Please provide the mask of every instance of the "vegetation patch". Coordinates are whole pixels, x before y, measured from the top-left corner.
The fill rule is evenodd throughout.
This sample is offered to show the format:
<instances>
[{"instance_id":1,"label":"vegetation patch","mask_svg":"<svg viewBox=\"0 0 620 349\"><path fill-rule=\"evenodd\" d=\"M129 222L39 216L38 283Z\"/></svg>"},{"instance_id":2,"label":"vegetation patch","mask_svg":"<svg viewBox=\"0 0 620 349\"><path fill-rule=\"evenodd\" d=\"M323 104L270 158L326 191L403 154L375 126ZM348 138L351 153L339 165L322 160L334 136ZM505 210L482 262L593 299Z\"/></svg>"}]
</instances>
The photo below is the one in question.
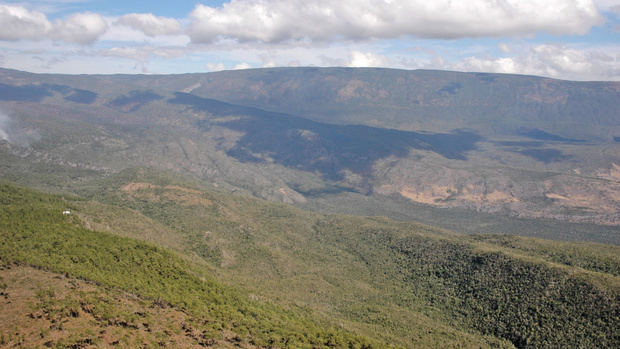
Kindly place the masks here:
<instances>
[{"instance_id":1,"label":"vegetation patch","mask_svg":"<svg viewBox=\"0 0 620 349\"><path fill-rule=\"evenodd\" d=\"M264 303L249 302L232 289L223 287L208 275L198 272L185 261L166 250L141 242L105 233L90 231L79 226L79 220L73 215L63 215L62 211L67 208L67 203L61 198L3 184L0 187L0 260L4 266L20 263L41 267L70 276L94 281L99 284L123 290L152 301L164 301L202 320L204 327L212 330L236 332L239 341L260 346L298 345L302 346L367 347L374 343L341 330L322 327L303 317Z\"/></svg>"}]
</instances>

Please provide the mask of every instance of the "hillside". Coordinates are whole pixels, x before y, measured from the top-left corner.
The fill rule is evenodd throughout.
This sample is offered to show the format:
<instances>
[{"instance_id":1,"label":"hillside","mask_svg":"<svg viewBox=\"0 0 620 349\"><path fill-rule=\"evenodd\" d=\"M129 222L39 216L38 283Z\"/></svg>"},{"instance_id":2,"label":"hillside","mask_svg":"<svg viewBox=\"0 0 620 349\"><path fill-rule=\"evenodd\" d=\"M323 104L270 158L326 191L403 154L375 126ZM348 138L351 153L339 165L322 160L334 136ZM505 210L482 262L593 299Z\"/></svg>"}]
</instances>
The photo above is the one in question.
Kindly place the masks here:
<instances>
[{"instance_id":1,"label":"hillside","mask_svg":"<svg viewBox=\"0 0 620 349\"><path fill-rule=\"evenodd\" d=\"M7 70L0 70L0 106L7 117L3 124L8 136L0 142L1 177L55 190L71 190L83 181L116 173L129 167L144 166L173 171L234 191L330 213L378 214L473 232L519 233L520 225L528 225L530 234L561 239L618 243L620 145L615 139L620 132L618 83L590 83L561 81L524 76L374 69L325 69L295 68L162 76L73 76L32 74Z\"/></svg>"},{"instance_id":2,"label":"hillside","mask_svg":"<svg viewBox=\"0 0 620 349\"><path fill-rule=\"evenodd\" d=\"M505 236L464 236L417 224L396 222L381 218L317 215L286 206L203 188L195 182L148 170L131 171L88 185L82 194L102 202L72 197L64 199L6 185L2 185L2 247L0 255L5 266L17 265L18 274L26 263L138 295L148 303L160 299L179 309L192 318L206 318L202 326L213 326L210 339L240 338L250 345L272 338L274 322L283 328L274 335L302 342L318 343L325 335L318 326L316 337L307 337L310 323L293 314L299 312L343 328L350 332L409 347L442 346L500 346L533 347L579 343L584 346L613 347L617 342L615 330L620 294L618 248L607 245L557 243ZM52 314L67 314L63 309L79 300L63 296L61 283L58 290L34 292L39 302L51 302ZM84 229L91 226L176 249L175 254L129 239ZM111 306L121 314L127 314L125 307L135 309L136 304L125 296ZM144 326L136 325L136 330L122 335L129 339L144 335ZM338 331L339 344L359 340ZM237 287L255 301L248 301L227 287ZM271 302L289 310L285 313L270 306ZM175 326L183 321L174 321L156 326ZM9 268L2 280L14 279ZM67 208L72 210L70 217L60 214ZM31 287L12 283L12 288ZM190 259L178 259L177 253ZM100 290L94 294L109 294Z\"/></svg>"},{"instance_id":3,"label":"hillside","mask_svg":"<svg viewBox=\"0 0 620 349\"><path fill-rule=\"evenodd\" d=\"M182 311L162 302L148 301L127 293L112 289L107 289L96 284L31 267L21 266L4 266L0 273L0 279L3 284L1 304L3 311L0 317L0 345L7 347L19 346L24 347L125 347L129 348L147 347L201 348L207 345L221 347L234 347L240 340L234 333L217 330L202 332L194 326L199 320Z\"/></svg>"},{"instance_id":4,"label":"hillside","mask_svg":"<svg viewBox=\"0 0 620 349\"><path fill-rule=\"evenodd\" d=\"M288 309L307 309L320 318L328 319L352 332L409 347L451 347L466 343L470 346L494 346L539 347L548 344L558 346L579 343L584 346L614 347L615 318L618 314L619 272L618 248L610 245L563 243L506 236L481 235L465 236L418 224L397 222L381 218L367 218L313 214L286 206L202 188L194 182L181 180L166 174L139 169L88 187L97 188L86 197L101 198L103 203L88 200L71 201L77 216L86 225L144 239L151 228L163 233L147 236L163 245L172 246L198 264L209 269L221 282L239 287L256 299L276 303ZM112 207L124 207L124 218Z\"/></svg>"},{"instance_id":5,"label":"hillside","mask_svg":"<svg viewBox=\"0 0 620 349\"><path fill-rule=\"evenodd\" d=\"M251 301L231 288L222 286L205 271L197 268L170 251L135 240L84 229L76 215L64 215L63 211L73 206L64 199L5 184L0 184L0 258L3 300L7 305L0 321L0 338L4 344L23 344L34 345L40 340L31 334L40 334L41 342L62 346L92 346L122 342L127 347L143 344L157 346L179 340L181 346L207 346L219 343L224 345L261 346L347 347L372 345L371 341L311 321L304 317L263 302ZM168 319L151 319L159 313L169 315ZM29 266L50 270L46 272L32 270ZM7 316L15 317L17 322L9 321ZM52 271L66 276L52 276ZM86 283L75 278L92 282Z\"/></svg>"},{"instance_id":6,"label":"hillside","mask_svg":"<svg viewBox=\"0 0 620 349\"><path fill-rule=\"evenodd\" d=\"M607 139L618 133L617 106L620 102L618 82L575 82L521 75L449 72L445 71L362 68L276 68L218 72L207 74L186 74L172 78L168 76L124 76L103 79L110 81L115 79L149 88L155 86L172 91L182 91L231 103L300 116L333 124L357 124L407 130L447 131L463 128L478 130L485 134L524 135L523 130L539 128L566 135L562 140ZM586 129L578 128L584 124L584 117L590 123ZM524 134L532 139L546 140L539 136Z\"/></svg>"}]
</instances>

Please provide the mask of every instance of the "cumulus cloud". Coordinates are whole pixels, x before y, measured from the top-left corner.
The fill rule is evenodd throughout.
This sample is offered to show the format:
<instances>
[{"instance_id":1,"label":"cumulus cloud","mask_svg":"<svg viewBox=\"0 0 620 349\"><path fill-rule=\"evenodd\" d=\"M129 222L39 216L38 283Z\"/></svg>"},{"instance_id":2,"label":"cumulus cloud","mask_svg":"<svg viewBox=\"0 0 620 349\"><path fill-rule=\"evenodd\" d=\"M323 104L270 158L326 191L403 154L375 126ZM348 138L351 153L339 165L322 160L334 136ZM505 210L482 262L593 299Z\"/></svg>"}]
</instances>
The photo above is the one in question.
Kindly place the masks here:
<instances>
[{"instance_id":1,"label":"cumulus cloud","mask_svg":"<svg viewBox=\"0 0 620 349\"><path fill-rule=\"evenodd\" d=\"M233 68L233 70L251 69L252 67L251 65L245 62L241 62L243 63L236 64Z\"/></svg>"},{"instance_id":2,"label":"cumulus cloud","mask_svg":"<svg viewBox=\"0 0 620 349\"><path fill-rule=\"evenodd\" d=\"M95 41L107 30L108 26L106 21L101 15L87 12L88 13L77 13L65 20L59 20L54 22L54 26L50 33L52 39L81 44L89 44Z\"/></svg>"},{"instance_id":3,"label":"cumulus cloud","mask_svg":"<svg viewBox=\"0 0 620 349\"><path fill-rule=\"evenodd\" d=\"M226 69L225 65L222 63L207 63L206 65L206 69L209 71L221 71Z\"/></svg>"},{"instance_id":4,"label":"cumulus cloud","mask_svg":"<svg viewBox=\"0 0 620 349\"><path fill-rule=\"evenodd\" d=\"M0 40L7 40L32 39L42 39L51 28L51 24L43 13L34 11L28 11L25 7L18 6L0 5Z\"/></svg>"},{"instance_id":5,"label":"cumulus cloud","mask_svg":"<svg viewBox=\"0 0 620 349\"><path fill-rule=\"evenodd\" d=\"M469 57L458 63L455 66L458 70L471 71L487 72L504 73L516 73L518 72L515 58L506 57L500 58L486 58Z\"/></svg>"},{"instance_id":6,"label":"cumulus cloud","mask_svg":"<svg viewBox=\"0 0 620 349\"><path fill-rule=\"evenodd\" d=\"M186 19L162 17L149 13L131 13L118 17L104 17L95 13L81 12L59 19L48 19L44 13L58 13L40 6L26 5L0 5L0 62L2 66L41 72L53 72L94 73L135 72L137 68L148 66L158 72L210 71L280 66L327 66L421 68L530 74L577 80L620 80L620 47L617 43L598 41L591 36L584 36L580 44L572 36L570 45L542 44L541 32L561 35L556 42L563 42L561 34L586 34L592 27L603 23L605 15L609 25L601 29L613 36L613 27L618 25L620 6L617 0L471 0L465 1L443 0L227 0L218 6L197 5ZM464 40L446 41L442 38L496 37L498 40ZM77 49L72 45L57 45L58 41L84 45L101 42L92 46Z\"/></svg>"},{"instance_id":7,"label":"cumulus cloud","mask_svg":"<svg viewBox=\"0 0 620 349\"><path fill-rule=\"evenodd\" d=\"M194 43L210 43L224 39L230 39L240 42L252 42L273 43L291 41L328 41L342 39L359 40L373 38L393 38L405 36L432 38L449 38L528 35L543 32L558 34L585 34L593 26L602 24L603 18L593 0L507 0L499 1L477 0L460 1L442 0L343 0L336 2L328 0L307 1L303 0L233 0L217 8L200 4L191 12L188 33Z\"/></svg>"},{"instance_id":8,"label":"cumulus cloud","mask_svg":"<svg viewBox=\"0 0 620 349\"><path fill-rule=\"evenodd\" d=\"M174 18L161 17L148 13L133 13L122 16L116 23L127 26L142 32L148 36L153 37L163 35L174 35L182 32L181 24Z\"/></svg>"},{"instance_id":9,"label":"cumulus cloud","mask_svg":"<svg viewBox=\"0 0 620 349\"><path fill-rule=\"evenodd\" d=\"M600 9L606 11L614 11L614 8L616 8L620 7L617 0L594 0L594 1L599 8Z\"/></svg>"},{"instance_id":10,"label":"cumulus cloud","mask_svg":"<svg viewBox=\"0 0 620 349\"><path fill-rule=\"evenodd\" d=\"M63 20L57 20L51 23L43 13L35 11L31 11L21 6L0 5L0 40L6 40L10 41L21 40L38 40L49 39L81 44L88 44L92 43L107 30L107 24L105 20L101 15L87 12L74 14L68 18Z\"/></svg>"},{"instance_id":11,"label":"cumulus cloud","mask_svg":"<svg viewBox=\"0 0 620 349\"><path fill-rule=\"evenodd\" d=\"M349 67L382 67L389 66L389 62L387 58L383 56L370 52L351 51L352 60L346 65Z\"/></svg>"},{"instance_id":12,"label":"cumulus cloud","mask_svg":"<svg viewBox=\"0 0 620 349\"><path fill-rule=\"evenodd\" d=\"M477 71L539 75L572 80L620 80L620 53L617 48L614 50L580 49L560 45L542 44L524 49L522 53L514 57L488 58L469 57L460 62L446 67L466 71Z\"/></svg>"},{"instance_id":13,"label":"cumulus cloud","mask_svg":"<svg viewBox=\"0 0 620 349\"><path fill-rule=\"evenodd\" d=\"M99 50L95 54L102 56L124 58L144 63L145 62L154 57L164 58L168 59L181 57L187 54L188 52L184 47L157 47L145 45L146 46L115 47Z\"/></svg>"}]
</instances>

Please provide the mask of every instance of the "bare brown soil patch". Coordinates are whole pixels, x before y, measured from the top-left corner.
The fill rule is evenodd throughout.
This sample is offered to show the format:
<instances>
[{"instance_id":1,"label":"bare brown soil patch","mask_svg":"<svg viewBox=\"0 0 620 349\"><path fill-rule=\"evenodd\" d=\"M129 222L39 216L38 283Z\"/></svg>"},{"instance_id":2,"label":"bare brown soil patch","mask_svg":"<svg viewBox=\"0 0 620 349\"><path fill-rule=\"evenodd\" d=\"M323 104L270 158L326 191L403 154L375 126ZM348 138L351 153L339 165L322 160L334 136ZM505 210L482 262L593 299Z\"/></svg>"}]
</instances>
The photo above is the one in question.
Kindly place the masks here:
<instances>
[{"instance_id":1,"label":"bare brown soil patch","mask_svg":"<svg viewBox=\"0 0 620 349\"><path fill-rule=\"evenodd\" d=\"M145 300L124 292L108 289L85 281L68 278L58 274L24 266L8 266L0 270L0 342L0 347L45 347L106 348L116 347L127 348L154 348L161 347L174 348L231 347L235 346L252 347L247 342L241 341L232 333L222 330L215 330L206 325L204 320L198 320L162 301Z\"/></svg>"},{"instance_id":2,"label":"bare brown soil patch","mask_svg":"<svg viewBox=\"0 0 620 349\"><path fill-rule=\"evenodd\" d=\"M141 182L131 182L121 187L122 191L135 197L152 201L173 201L185 206L194 206L199 205L207 207L211 206L212 202L209 199L205 198L203 193L198 190L180 186L174 185L161 186L149 183Z\"/></svg>"}]
</instances>

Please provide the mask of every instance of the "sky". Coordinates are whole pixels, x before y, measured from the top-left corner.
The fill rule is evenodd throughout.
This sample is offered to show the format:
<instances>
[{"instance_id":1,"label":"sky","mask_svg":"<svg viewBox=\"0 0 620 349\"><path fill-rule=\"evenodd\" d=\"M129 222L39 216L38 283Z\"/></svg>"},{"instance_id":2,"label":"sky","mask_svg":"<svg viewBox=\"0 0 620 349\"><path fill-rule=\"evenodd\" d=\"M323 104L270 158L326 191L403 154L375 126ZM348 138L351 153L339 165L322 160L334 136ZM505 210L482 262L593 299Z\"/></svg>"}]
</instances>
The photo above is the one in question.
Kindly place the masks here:
<instances>
[{"instance_id":1,"label":"sky","mask_svg":"<svg viewBox=\"0 0 620 349\"><path fill-rule=\"evenodd\" d=\"M128 73L161 74L206 72L222 70L289 66L324 66L379 67L406 69L432 69L536 75L569 80L620 80L620 0L284 0L174 1L66 0L0 1L0 67L42 73L93 74Z\"/></svg>"}]
</instances>

